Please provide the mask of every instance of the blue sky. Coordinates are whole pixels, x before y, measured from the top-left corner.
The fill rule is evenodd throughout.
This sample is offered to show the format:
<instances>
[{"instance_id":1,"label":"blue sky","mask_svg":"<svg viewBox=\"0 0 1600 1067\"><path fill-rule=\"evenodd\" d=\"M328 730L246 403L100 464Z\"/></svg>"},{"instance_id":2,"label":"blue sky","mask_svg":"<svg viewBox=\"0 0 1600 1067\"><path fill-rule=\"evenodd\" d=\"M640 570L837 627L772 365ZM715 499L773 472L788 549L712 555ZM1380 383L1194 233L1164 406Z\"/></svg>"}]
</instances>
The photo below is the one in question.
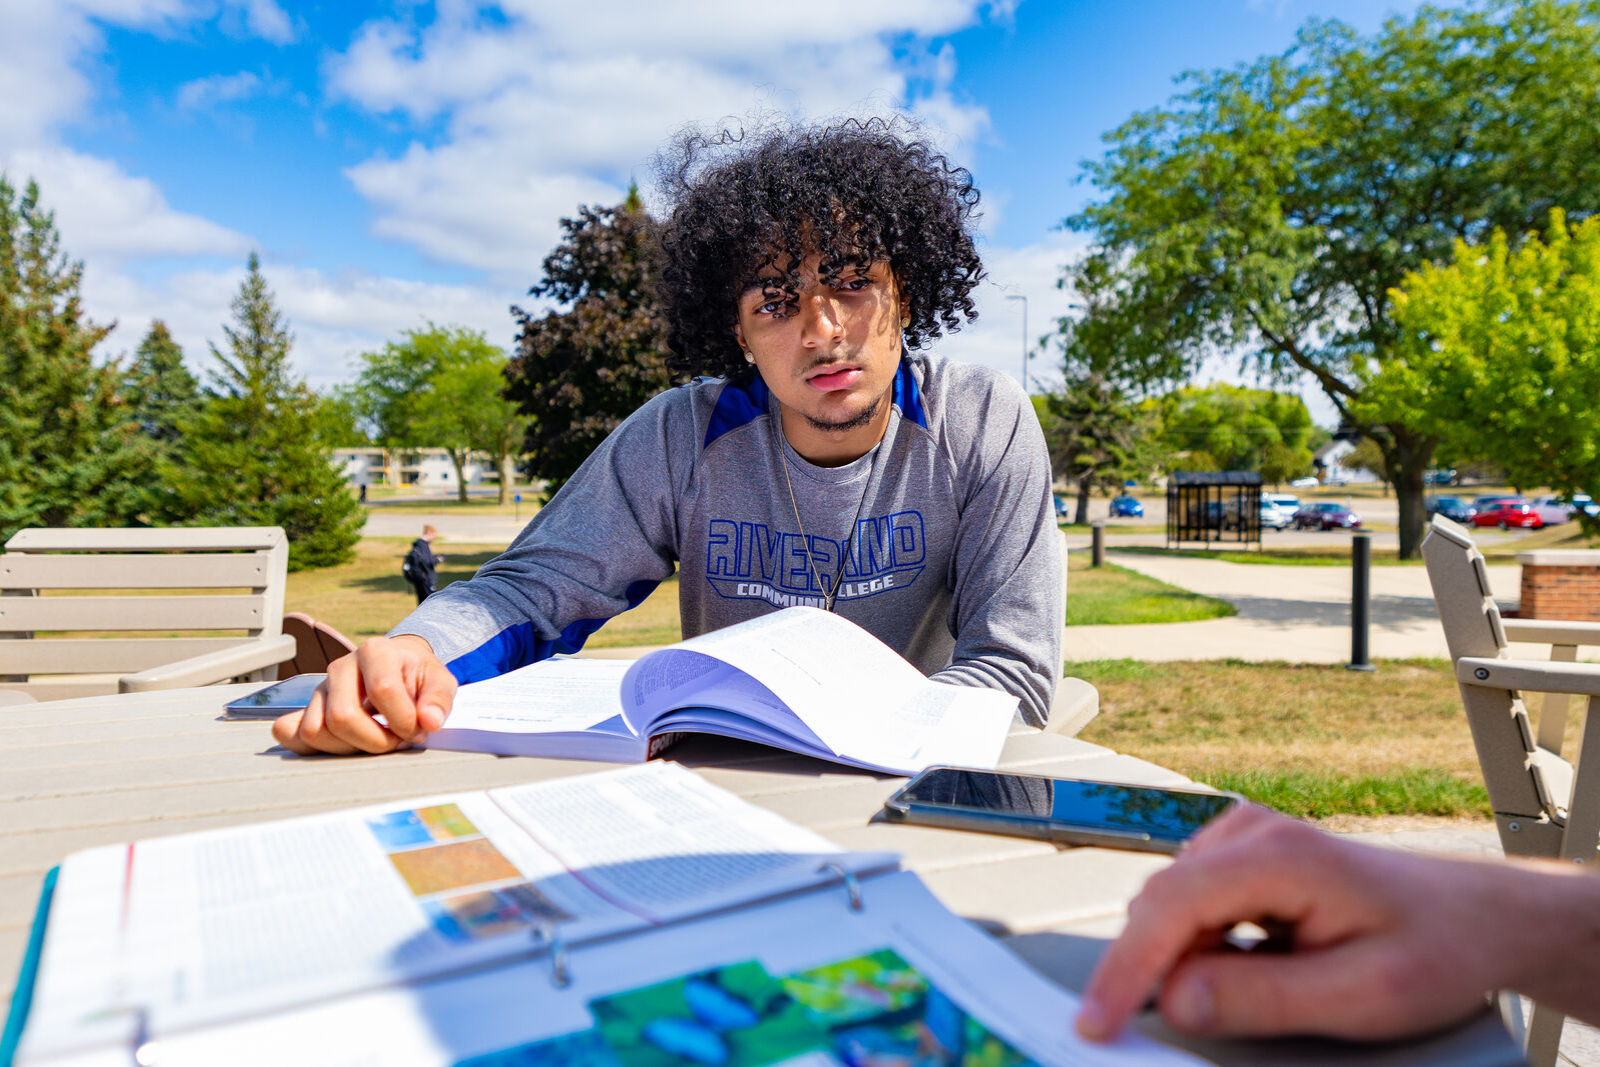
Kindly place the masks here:
<instances>
[{"instance_id":1,"label":"blue sky","mask_svg":"<svg viewBox=\"0 0 1600 1067\"><path fill-rule=\"evenodd\" d=\"M978 323L939 344L944 353L1020 372L1023 294L1035 338L1070 306L1054 279L1083 244L1058 224L1095 192L1079 178L1082 160L1100 154L1102 132L1169 97L1181 70L1227 66L1286 48L1310 17L1339 17L1367 33L1417 4L1391 0L822 0L800 5L760 5L741 0L521 0L360 5L266 0L0 0L0 169L15 183L36 176L72 255L85 261L85 302L98 321L119 323L102 348L108 357L132 350L153 318L168 320L195 369L204 370L249 252L256 249L296 334L295 364L318 387L350 378L358 355L427 320L473 326L509 349L513 336L507 305L522 302L557 234L557 221L582 203L613 204L635 176L649 193L649 157L678 126L768 109L811 117L905 110L919 117L958 161L971 168L984 195L985 284ZM1206 375L1231 379L1234 369L1221 363Z\"/></svg>"}]
</instances>

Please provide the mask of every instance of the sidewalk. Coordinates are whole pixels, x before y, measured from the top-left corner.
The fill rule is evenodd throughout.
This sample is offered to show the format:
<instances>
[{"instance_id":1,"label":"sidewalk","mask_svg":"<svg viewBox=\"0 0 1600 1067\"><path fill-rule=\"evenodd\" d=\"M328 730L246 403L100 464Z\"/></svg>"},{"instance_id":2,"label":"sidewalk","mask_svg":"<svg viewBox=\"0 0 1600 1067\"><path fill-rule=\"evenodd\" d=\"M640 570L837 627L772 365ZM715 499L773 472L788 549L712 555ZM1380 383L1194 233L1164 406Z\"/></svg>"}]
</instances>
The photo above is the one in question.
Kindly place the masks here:
<instances>
[{"instance_id":1,"label":"sidewalk","mask_svg":"<svg viewBox=\"0 0 1600 1067\"><path fill-rule=\"evenodd\" d=\"M1108 552L1107 561L1188 590L1226 600L1239 610L1235 617L1184 623L1076 626L1066 628L1065 657L1069 660L1128 658L1149 661L1231 658L1259 662L1345 663L1350 659L1350 571L1347 567L1238 564L1209 559ZM1379 566L1371 569L1369 648L1372 658L1448 657L1448 652L1423 566ZM1520 568L1514 565L1492 565L1487 568L1494 595L1501 601L1515 600L1519 594ZM1547 658L1548 647L1514 644L1516 653ZM1582 658L1593 658L1597 650L1585 650Z\"/></svg>"}]
</instances>

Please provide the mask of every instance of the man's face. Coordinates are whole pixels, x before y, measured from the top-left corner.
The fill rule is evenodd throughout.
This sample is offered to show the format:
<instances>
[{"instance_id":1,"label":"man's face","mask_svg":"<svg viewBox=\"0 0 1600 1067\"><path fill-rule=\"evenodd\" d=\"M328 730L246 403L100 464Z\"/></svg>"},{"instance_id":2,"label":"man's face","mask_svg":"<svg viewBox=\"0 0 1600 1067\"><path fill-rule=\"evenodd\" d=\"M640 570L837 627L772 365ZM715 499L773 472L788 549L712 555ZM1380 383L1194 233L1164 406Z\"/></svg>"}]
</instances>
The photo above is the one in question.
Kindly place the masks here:
<instances>
[{"instance_id":1,"label":"man's face","mask_svg":"<svg viewBox=\"0 0 1600 1067\"><path fill-rule=\"evenodd\" d=\"M775 267L766 272L771 284L746 290L739 298L736 337L753 358L763 380L782 405L783 429L792 446L810 461L824 465L849 462L876 446L888 424L890 392L901 354L902 311L898 283L887 261L860 267L847 266L824 279L819 276L820 255L812 255L801 261L797 304L781 289L783 274Z\"/></svg>"}]
</instances>

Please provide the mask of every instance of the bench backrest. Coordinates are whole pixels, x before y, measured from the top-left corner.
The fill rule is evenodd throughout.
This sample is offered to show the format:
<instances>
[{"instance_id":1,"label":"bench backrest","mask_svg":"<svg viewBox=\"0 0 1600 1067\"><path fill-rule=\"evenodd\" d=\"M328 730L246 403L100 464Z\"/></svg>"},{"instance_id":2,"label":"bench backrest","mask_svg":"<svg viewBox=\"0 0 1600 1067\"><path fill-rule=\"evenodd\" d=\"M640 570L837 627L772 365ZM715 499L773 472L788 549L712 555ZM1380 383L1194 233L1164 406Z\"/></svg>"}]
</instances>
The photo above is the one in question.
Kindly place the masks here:
<instances>
[{"instance_id":1,"label":"bench backrest","mask_svg":"<svg viewBox=\"0 0 1600 1067\"><path fill-rule=\"evenodd\" d=\"M1566 803L1571 791L1573 771L1571 763L1537 744L1521 692L1461 684L1460 689L1492 809L1500 817L1537 819L1541 813L1558 822L1564 820ZM1436 514L1421 549L1453 663L1464 657L1505 658L1507 641L1498 606L1492 596L1484 559L1465 528Z\"/></svg>"},{"instance_id":2,"label":"bench backrest","mask_svg":"<svg viewBox=\"0 0 1600 1067\"><path fill-rule=\"evenodd\" d=\"M11 537L0 557L0 682L24 683L30 675L72 675L135 672L280 633L285 593L288 545L283 528L270 527L26 529ZM243 631L243 635L176 637L153 635L173 631ZM127 637L71 636L106 631L145 634Z\"/></svg>"}]
</instances>

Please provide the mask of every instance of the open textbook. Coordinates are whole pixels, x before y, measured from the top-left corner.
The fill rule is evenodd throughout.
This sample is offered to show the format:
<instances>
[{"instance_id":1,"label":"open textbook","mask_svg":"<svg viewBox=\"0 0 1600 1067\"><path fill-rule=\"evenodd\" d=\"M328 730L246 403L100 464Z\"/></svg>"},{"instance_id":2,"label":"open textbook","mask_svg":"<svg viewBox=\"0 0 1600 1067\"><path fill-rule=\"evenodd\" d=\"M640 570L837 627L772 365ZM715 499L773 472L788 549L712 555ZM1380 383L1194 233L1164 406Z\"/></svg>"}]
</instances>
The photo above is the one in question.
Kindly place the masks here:
<instances>
[{"instance_id":1,"label":"open textbook","mask_svg":"<svg viewBox=\"0 0 1600 1067\"><path fill-rule=\"evenodd\" d=\"M997 690L932 682L866 630L832 613L809 607L793 607L662 648L635 661L560 658L542 661L492 679L461 686L445 726L429 736L430 747L638 763L656 754L678 733L709 733L749 740L845 764L906 775L936 764L994 768L1018 705L1016 697Z\"/></svg>"},{"instance_id":2,"label":"open textbook","mask_svg":"<svg viewBox=\"0 0 1600 1067\"><path fill-rule=\"evenodd\" d=\"M26 964L13 1010L26 1016L16 1063L53 1065L446 1064L468 1067L581 1064L599 1067L764 1067L768 1064L1175 1064L1196 1062L1137 1036L1111 1047L1083 1046L1071 1034L1075 1000L945 908L888 854L849 853L668 763L91 850L69 856L41 910L45 930L31 989Z\"/></svg>"}]
</instances>

